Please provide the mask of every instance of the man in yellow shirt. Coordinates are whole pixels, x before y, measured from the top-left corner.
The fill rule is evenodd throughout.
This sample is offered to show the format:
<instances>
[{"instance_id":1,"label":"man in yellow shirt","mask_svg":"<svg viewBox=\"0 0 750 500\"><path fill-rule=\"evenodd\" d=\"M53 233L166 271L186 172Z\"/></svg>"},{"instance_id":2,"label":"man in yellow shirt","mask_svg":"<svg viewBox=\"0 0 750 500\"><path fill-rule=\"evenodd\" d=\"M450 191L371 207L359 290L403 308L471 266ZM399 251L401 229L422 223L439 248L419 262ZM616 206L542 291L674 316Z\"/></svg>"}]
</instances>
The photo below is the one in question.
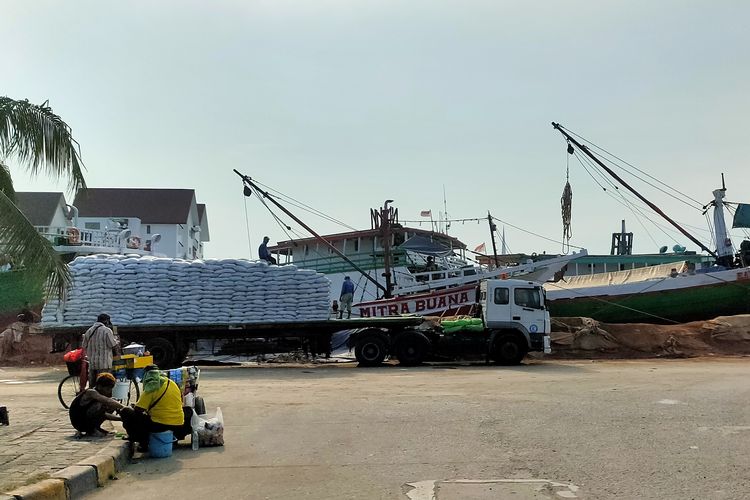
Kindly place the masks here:
<instances>
[{"instance_id":1,"label":"man in yellow shirt","mask_svg":"<svg viewBox=\"0 0 750 500\"><path fill-rule=\"evenodd\" d=\"M139 451L147 451L150 433L157 433L172 430L179 439L184 437L190 430L186 430L181 393L177 384L162 374L154 364L146 368L143 383L143 393L133 408L126 408L121 411L122 422L130 441L139 443Z\"/></svg>"}]
</instances>

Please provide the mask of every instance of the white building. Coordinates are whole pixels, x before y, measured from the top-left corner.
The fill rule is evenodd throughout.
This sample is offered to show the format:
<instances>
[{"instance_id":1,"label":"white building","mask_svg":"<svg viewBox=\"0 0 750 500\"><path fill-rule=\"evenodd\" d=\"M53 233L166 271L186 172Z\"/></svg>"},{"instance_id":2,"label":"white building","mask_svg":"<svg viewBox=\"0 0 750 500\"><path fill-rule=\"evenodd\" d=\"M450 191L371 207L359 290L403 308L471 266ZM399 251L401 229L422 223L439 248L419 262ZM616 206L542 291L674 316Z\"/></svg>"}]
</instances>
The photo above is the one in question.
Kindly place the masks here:
<instances>
[{"instance_id":1,"label":"white building","mask_svg":"<svg viewBox=\"0 0 750 500\"><path fill-rule=\"evenodd\" d=\"M63 193L57 192L15 192L16 200L16 206L37 229L40 233L64 234L67 223L67 216L66 201Z\"/></svg>"},{"instance_id":2,"label":"white building","mask_svg":"<svg viewBox=\"0 0 750 500\"><path fill-rule=\"evenodd\" d=\"M71 218L74 226L80 228L81 232L92 231L118 232L125 235L128 248L136 248L170 257L189 259L201 259L204 254L204 243L209 241L209 230L205 204L197 204L194 189L144 189L122 188L88 188L77 193L71 211Z\"/></svg>"}]
</instances>

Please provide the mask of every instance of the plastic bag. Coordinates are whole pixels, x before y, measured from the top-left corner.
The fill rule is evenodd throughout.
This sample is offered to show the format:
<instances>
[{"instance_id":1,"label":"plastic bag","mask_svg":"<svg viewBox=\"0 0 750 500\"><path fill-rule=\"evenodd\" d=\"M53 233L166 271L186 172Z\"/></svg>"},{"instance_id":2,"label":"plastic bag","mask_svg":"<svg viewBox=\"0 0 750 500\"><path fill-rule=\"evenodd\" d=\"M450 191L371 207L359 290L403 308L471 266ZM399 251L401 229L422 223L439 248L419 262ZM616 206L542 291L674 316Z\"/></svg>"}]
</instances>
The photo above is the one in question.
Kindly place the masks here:
<instances>
[{"instance_id":1,"label":"plastic bag","mask_svg":"<svg viewBox=\"0 0 750 500\"><path fill-rule=\"evenodd\" d=\"M64 362L75 362L80 361L83 357L83 349L78 349L67 352L63 357Z\"/></svg>"},{"instance_id":2,"label":"plastic bag","mask_svg":"<svg viewBox=\"0 0 750 500\"><path fill-rule=\"evenodd\" d=\"M205 416L198 416L198 424L196 428L192 419L191 424L196 431L198 438L199 446L224 446L224 440L223 436L224 426L223 415L220 408L217 408L215 416L209 419L205 419Z\"/></svg>"}]
</instances>

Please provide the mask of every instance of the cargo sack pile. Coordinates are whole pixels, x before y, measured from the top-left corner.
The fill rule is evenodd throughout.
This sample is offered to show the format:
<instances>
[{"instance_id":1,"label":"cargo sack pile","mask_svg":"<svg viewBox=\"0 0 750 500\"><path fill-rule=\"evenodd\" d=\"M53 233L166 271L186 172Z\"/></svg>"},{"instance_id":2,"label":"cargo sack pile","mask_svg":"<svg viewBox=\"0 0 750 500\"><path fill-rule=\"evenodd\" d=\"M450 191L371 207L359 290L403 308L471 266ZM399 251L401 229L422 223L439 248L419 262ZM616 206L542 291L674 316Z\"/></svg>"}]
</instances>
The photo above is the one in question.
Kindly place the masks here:
<instances>
[{"instance_id":1,"label":"cargo sack pile","mask_svg":"<svg viewBox=\"0 0 750 500\"><path fill-rule=\"evenodd\" d=\"M101 312L108 312L115 325L134 325L236 323L256 323L310 320L324 320L328 318L330 282L324 275L313 270L298 269L294 266L271 266L266 263L239 259L203 260L188 261L179 259L112 255L95 255L77 258L69 265L73 282L66 300L50 299L45 306L42 315L42 326L77 326L90 325Z\"/></svg>"}]
</instances>

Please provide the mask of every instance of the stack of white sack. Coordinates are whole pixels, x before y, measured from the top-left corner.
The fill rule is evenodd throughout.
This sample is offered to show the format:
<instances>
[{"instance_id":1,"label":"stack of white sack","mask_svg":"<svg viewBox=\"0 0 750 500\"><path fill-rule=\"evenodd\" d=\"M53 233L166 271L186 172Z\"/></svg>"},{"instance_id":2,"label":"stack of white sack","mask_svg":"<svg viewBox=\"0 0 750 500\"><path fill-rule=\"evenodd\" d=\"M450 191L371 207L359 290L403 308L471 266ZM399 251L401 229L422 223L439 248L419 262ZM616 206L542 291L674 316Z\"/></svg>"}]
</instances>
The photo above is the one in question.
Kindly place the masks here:
<instances>
[{"instance_id":1,"label":"stack of white sack","mask_svg":"<svg viewBox=\"0 0 750 500\"><path fill-rule=\"evenodd\" d=\"M234 259L186 261L178 259L113 255L96 255L76 258L70 265L72 286L65 302L50 299L42 311L42 324L50 326L77 326L90 325L100 313L109 313L115 325L250 323L280 322L328 319L330 282L323 274L293 266L271 266L264 262Z\"/></svg>"}]
</instances>

